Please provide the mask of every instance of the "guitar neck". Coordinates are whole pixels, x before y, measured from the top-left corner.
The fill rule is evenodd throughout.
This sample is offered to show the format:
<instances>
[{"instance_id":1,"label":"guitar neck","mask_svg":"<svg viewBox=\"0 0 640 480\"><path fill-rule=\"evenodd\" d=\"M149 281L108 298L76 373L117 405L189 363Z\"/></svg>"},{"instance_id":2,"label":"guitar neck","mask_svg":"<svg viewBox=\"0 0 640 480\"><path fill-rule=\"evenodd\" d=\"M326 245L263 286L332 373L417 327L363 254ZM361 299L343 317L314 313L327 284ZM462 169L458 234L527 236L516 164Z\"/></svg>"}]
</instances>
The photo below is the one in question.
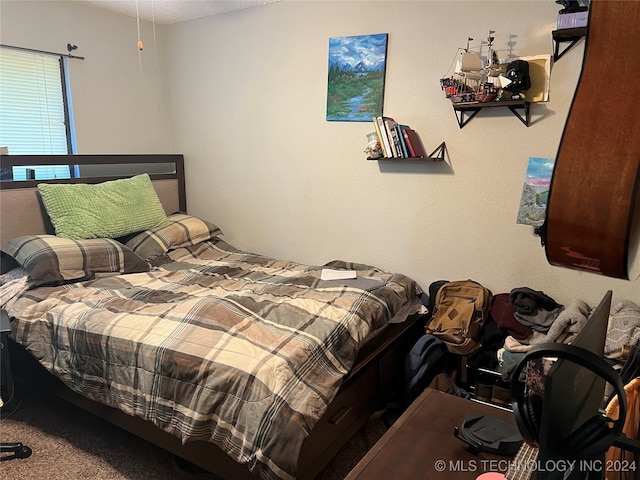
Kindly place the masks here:
<instances>
[{"instance_id":1,"label":"guitar neck","mask_svg":"<svg viewBox=\"0 0 640 480\"><path fill-rule=\"evenodd\" d=\"M514 459L510 464L508 470L505 474L505 478L508 480L529 480L534 472L535 470L536 462L538 454L538 449L523 442Z\"/></svg>"}]
</instances>

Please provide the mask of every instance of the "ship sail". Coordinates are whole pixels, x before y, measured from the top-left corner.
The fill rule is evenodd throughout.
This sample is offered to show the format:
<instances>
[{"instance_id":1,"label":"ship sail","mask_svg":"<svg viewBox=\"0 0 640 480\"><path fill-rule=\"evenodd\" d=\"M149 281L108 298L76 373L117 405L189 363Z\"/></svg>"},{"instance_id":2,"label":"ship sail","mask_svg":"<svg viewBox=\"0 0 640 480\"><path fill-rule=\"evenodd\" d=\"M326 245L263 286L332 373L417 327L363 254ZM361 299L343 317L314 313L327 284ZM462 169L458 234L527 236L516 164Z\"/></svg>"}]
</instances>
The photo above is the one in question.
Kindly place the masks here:
<instances>
[{"instance_id":1,"label":"ship sail","mask_svg":"<svg viewBox=\"0 0 640 480\"><path fill-rule=\"evenodd\" d=\"M471 80L480 80L484 72L484 66L481 58L479 54L470 52L464 52L459 58L454 72Z\"/></svg>"}]
</instances>

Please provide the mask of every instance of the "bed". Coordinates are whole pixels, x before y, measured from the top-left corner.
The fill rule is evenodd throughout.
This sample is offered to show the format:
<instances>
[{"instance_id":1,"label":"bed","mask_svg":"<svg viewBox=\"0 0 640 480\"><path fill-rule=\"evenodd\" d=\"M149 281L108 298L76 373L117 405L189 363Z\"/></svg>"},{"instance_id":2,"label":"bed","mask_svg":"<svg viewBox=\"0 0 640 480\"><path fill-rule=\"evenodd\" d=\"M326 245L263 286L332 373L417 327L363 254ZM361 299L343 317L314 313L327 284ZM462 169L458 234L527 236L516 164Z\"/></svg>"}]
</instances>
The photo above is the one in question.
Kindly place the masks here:
<instances>
[{"instance_id":1,"label":"bed","mask_svg":"<svg viewBox=\"0 0 640 480\"><path fill-rule=\"evenodd\" d=\"M2 266L1 306L12 318L12 341L55 381L57 395L222 478L313 479L370 416L403 391L403 358L423 330L424 320L420 286L405 275L383 271L371 266L337 260L318 266L270 258L231 246L215 223L187 214L184 158L180 155L80 155L72 156L2 156L4 175L15 166L68 165L72 178L48 181L3 179L0 183ZM111 200L117 206L121 196L130 206L134 195L136 212L109 218ZM356 272L353 279L323 279L325 274ZM73 208L82 198L82 211ZM102 206L91 212L91 203Z\"/></svg>"}]
</instances>

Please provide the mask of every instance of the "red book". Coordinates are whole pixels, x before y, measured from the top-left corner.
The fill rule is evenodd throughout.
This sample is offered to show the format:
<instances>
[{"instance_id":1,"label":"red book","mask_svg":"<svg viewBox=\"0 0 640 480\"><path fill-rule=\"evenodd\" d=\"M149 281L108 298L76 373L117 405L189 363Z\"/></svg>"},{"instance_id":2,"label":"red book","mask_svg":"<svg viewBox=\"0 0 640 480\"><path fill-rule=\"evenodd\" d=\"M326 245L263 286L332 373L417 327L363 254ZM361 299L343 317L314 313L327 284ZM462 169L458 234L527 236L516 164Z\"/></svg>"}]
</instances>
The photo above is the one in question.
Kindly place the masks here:
<instances>
[{"instance_id":1,"label":"red book","mask_svg":"<svg viewBox=\"0 0 640 480\"><path fill-rule=\"evenodd\" d=\"M420 140L415 130L411 129L404 129L402 132L406 142L407 148L411 157L421 157L426 156Z\"/></svg>"}]
</instances>

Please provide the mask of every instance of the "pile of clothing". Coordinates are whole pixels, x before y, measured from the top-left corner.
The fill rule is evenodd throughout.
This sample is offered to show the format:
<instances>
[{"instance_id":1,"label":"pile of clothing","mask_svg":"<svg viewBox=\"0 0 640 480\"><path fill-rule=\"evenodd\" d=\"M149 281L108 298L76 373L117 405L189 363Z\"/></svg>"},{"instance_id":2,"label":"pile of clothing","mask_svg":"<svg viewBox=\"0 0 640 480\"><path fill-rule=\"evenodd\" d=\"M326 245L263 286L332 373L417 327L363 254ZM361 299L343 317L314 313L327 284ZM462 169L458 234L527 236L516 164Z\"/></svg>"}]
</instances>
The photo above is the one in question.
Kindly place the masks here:
<instances>
[{"instance_id":1,"label":"pile of clothing","mask_svg":"<svg viewBox=\"0 0 640 480\"><path fill-rule=\"evenodd\" d=\"M640 341L640 306L631 301L625 300L614 303L611 307L605 345L605 355L610 356L622 355L630 346L637 345Z\"/></svg>"},{"instance_id":2,"label":"pile of clothing","mask_svg":"<svg viewBox=\"0 0 640 480\"><path fill-rule=\"evenodd\" d=\"M520 360L534 345L551 342L564 343L570 343L582 329L586 323L592 310L588 304L581 300L576 300L566 307L541 291L537 291L527 287L514 288L509 294L499 294L494 297L494 304L492 310L492 315L499 328L507 334L504 341L504 346L497 351L498 360L502 366L502 380L510 381L512 372Z\"/></svg>"}]
</instances>

